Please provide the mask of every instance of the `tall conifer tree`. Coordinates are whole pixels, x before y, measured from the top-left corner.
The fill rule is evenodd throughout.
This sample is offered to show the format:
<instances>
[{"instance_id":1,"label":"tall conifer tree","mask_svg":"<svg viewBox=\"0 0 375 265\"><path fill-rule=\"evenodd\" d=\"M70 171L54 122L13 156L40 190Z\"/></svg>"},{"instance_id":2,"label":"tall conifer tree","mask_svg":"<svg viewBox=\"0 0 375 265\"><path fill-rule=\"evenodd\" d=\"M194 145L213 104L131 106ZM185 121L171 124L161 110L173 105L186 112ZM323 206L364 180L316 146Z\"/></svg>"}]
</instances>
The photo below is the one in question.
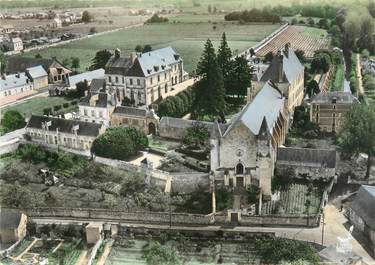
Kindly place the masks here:
<instances>
[{"instance_id":1,"label":"tall conifer tree","mask_svg":"<svg viewBox=\"0 0 375 265\"><path fill-rule=\"evenodd\" d=\"M228 45L225 32L222 35L222 39L218 50L217 61L218 59L218 64L222 70L223 77L224 81L224 86L226 90L226 94L228 94L229 80L228 78L229 76L232 65L232 61L231 60L232 54L231 50Z\"/></svg>"}]
</instances>

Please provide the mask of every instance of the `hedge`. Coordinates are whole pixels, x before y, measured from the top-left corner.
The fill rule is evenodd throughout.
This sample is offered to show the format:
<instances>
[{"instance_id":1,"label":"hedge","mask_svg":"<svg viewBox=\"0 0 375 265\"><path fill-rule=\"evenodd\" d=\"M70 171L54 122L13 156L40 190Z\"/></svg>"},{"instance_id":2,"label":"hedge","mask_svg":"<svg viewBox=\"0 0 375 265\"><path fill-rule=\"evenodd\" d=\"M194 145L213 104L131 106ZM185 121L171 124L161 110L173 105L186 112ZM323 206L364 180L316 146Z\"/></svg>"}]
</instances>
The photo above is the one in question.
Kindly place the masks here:
<instances>
[{"instance_id":1,"label":"hedge","mask_svg":"<svg viewBox=\"0 0 375 265\"><path fill-rule=\"evenodd\" d=\"M192 110L195 99L195 92L193 87L188 87L187 89L179 93L175 96L170 96L160 102L158 108L158 113L160 117L166 116L179 118L187 114Z\"/></svg>"}]
</instances>

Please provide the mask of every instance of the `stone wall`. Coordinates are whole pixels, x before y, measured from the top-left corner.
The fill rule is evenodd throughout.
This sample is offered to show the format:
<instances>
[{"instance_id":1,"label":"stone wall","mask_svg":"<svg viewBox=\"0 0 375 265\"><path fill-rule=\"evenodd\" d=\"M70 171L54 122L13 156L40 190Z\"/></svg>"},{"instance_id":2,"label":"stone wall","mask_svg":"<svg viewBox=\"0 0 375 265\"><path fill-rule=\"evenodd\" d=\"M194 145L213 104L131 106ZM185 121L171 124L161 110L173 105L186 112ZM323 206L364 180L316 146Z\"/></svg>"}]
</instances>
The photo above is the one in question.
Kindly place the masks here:
<instances>
[{"instance_id":1,"label":"stone wall","mask_svg":"<svg viewBox=\"0 0 375 265\"><path fill-rule=\"evenodd\" d=\"M228 220L228 215L224 214L218 214L214 215L210 214L206 215L200 214L176 213L162 212L137 212L115 211L107 209L60 208L36 208L32 209L25 209L23 210L31 219L39 217L60 218L74 218L86 221L100 220L101 221L106 220L130 223L159 224L167 225L171 223L174 225L185 225L190 226L205 225L221 225L230 224L230 220ZM301 227L315 227L319 225L320 219L320 214L309 216L303 215L299 216L291 215L279 215L257 216L241 216L239 223L235 225L250 226L266 226L270 227L275 226L284 227L282 226Z\"/></svg>"}]
</instances>

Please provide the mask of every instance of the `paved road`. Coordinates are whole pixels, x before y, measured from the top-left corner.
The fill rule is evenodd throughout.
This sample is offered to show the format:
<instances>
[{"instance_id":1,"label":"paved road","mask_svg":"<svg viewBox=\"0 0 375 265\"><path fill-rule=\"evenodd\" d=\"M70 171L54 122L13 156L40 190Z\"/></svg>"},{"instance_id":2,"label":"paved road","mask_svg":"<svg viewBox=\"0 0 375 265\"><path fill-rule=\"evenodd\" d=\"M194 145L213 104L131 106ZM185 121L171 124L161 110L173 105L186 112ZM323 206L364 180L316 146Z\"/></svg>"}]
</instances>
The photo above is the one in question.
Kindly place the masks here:
<instances>
[{"instance_id":1,"label":"paved road","mask_svg":"<svg viewBox=\"0 0 375 265\"><path fill-rule=\"evenodd\" d=\"M276 236L318 243L321 244L322 234L322 227L312 228L295 228L279 227L275 228L271 227L245 227L241 226L235 227L209 226L198 226L194 227L178 226L172 226L171 228L167 225L157 225L141 224L120 222L122 226L141 227L160 229L186 230L197 231L216 231L220 230L227 231L250 232L266 232L275 233ZM324 241L323 243L326 247L331 245L336 246L338 243L338 237L346 237L350 235L345 225L347 221L346 217L333 205L328 205L325 209L325 224ZM32 218L37 224L56 223L68 224L71 223L86 223L94 221L101 223L107 223L118 224L118 221L102 220L69 219L65 218ZM351 240L353 250L357 255L362 257L367 264L371 265L375 265L375 262L355 239Z\"/></svg>"}]
</instances>

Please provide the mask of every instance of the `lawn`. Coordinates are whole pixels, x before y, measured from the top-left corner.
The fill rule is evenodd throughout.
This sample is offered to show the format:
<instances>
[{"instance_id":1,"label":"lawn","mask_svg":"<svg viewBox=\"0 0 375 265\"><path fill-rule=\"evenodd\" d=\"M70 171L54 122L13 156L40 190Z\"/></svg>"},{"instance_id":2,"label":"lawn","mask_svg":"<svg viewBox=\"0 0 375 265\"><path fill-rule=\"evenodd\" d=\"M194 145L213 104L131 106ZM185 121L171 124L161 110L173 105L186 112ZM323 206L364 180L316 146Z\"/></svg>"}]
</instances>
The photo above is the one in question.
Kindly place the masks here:
<instances>
[{"instance_id":1,"label":"lawn","mask_svg":"<svg viewBox=\"0 0 375 265\"><path fill-rule=\"evenodd\" d=\"M150 148L166 152L167 151L172 150L178 147L182 143L175 141L168 140L161 138L152 136L154 137L148 137L149 142L149 146Z\"/></svg>"},{"instance_id":2,"label":"lawn","mask_svg":"<svg viewBox=\"0 0 375 265\"><path fill-rule=\"evenodd\" d=\"M36 97L12 106L5 108L5 112L7 110L16 110L23 114L26 117L30 117L32 113L33 114L38 115L43 115L43 109L46 108L52 108L53 110L53 106L57 105L61 105L65 103L69 103L73 100L69 100L62 97L44 97L40 96L42 97ZM76 109L76 106L69 105L69 107L63 110L66 112L72 111Z\"/></svg>"},{"instance_id":3,"label":"lawn","mask_svg":"<svg viewBox=\"0 0 375 265\"><path fill-rule=\"evenodd\" d=\"M341 91L343 90L344 82L344 71L343 66L342 64L338 64L337 66L336 64L336 68L334 80L333 80L331 88L332 91Z\"/></svg>"},{"instance_id":4,"label":"lawn","mask_svg":"<svg viewBox=\"0 0 375 265\"><path fill-rule=\"evenodd\" d=\"M25 53L25 56L35 56L36 52L46 58L55 56L61 61L65 58L74 56L80 58L81 71L85 70L91 63L91 61L97 51L103 49L111 49L120 48L123 54L133 51L137 44L143 45L150 44L154 49L171 46L175 49L183 56L185 68L189 73L194 70L201 54L205 40L209 37L213 42L216 48L220 42L220 39L223 32L227 32L227 38L232 51L239 52L254 45L279 27L281 25L275 24L261 24L239 25L236 23L224 21L223 16L182 15L171 18L169 23L153 24L149 24L139 27L124 30L73 42L72 43L35 52Z\"/></svg>"},{"instance_id":5,"label":"lawn","mask_svg":"<svg viewBox=\"0 0 375 265\"><path fill-rule=\"evenodd\" d=\"M301 33L307 36L319 38L325 38L327 35L327 31L323 29L312 27L305 27L304 31Z\"/></svg>"}]
</instances>

